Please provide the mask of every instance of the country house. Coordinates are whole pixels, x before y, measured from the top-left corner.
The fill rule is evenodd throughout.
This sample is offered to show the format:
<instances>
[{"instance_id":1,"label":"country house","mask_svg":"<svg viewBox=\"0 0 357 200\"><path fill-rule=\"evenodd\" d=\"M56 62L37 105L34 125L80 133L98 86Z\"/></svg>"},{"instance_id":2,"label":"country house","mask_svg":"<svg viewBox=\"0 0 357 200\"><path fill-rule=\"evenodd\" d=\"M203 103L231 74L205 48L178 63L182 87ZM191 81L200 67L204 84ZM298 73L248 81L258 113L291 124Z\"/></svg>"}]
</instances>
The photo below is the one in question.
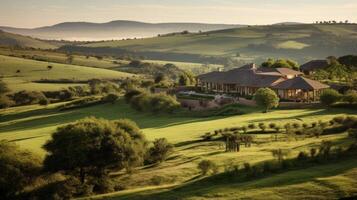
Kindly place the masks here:
<instances>
[{"instance_id":1,"label":"country house","mask_svg":"<svg viewBox=\"0 0 357 200\"><path fill-rule=\"evenodd\" d=\"M279 97L284 100L294 101L309 102L318 101L321 91L329 87L329 86L314 80L303 77L303 73L287 68L257 68L255 64L249 64L238 68L224 72L216 71L201 75L198 76L198 81L197 85L202 91L216 93L224 93L239 96L249 96L254 95L256 91L260 88L268 87L276 91Z\"/></svg>"}]
</instances>

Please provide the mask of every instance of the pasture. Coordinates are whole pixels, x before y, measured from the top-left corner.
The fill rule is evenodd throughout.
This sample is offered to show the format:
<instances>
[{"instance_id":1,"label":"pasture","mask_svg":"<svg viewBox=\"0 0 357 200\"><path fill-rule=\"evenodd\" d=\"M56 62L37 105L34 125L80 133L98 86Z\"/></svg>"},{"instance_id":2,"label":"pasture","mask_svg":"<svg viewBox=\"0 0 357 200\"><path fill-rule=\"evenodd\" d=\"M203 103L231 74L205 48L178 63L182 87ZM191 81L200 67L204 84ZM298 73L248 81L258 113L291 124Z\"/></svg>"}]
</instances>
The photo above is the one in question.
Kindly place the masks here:
<instances>
[{"instance_id":1,"label":"pasture","mask_svg":"<svg viewBox=\"0 0 357 200\"><path fill-rule=\"evenodd\" d=\"M38 81L43 79L54 80L61 80L66 79L74 82L83 81L96 78L101 79L121 79L133 76L132 74L104 69L91 67L87 67L76 65L64 64L40 61L0 55L0 75L6 83L8 83L9 87L12 91L29 90L36 90L43 91L58 90L62 88L66 88L78 84L56 83L36 83L33 81ZM48 70L48 66L52 66L52 68Z\"/></svg>"},{"instance_id":2,"label":"pasture","mask_svg":"<svg viewBox=\"0 0 357 200\"><path fill-rule=\"evenodd\" d=\"M242 107L246 114L227 117L194 117L185 113L180 113L173 115L163 114L159 115L139 112L130 108L122 99L114 104L103 104L85 108L61 111L57 108L61 103L44 106L35 105L10 108L0 112L0 140L4 139L12 141L42 156L44 152L41 147L57 127L88 116L94 116L107 119L129 118L137 122L148 139L152 141L156 138L166 137L175 147L175 151L167 161L157 166L139 168L132 174L126 174L121 171L114 174L116 181L125 184L126 190L109 195L115 199L179 199L183 197L187 199L234 199L244 197L262 199L267 196L271 199L280 198L284 199L302 195L307 198L322 198L326 192L334 196L356 192L357 178L356 160L349 160L324 166L318 166L303 170L290 171L256 180L228 182L224 180L198 177L197 163L203 159L212 160L218 164L220 172L224 171L224 166L230 163L241 165L246 162L253 164L272 159L271 150L279 148L284 149L290 149L289 157L295 157L299 151L307 151L313 147L317 148L322 141L332 141L334 145L348 146L351 142L346 133L320 136L320 138L304 138L288 140L284 139L283 133L279 135L280 140L274 141L269 133L255 135L256 144L249 148L242 147L241 152L225 153L222 141L202 141L201 136L205 133L215 130L263 122L267 123L274 122L281 125L288 122L308 123L320 121L327 121L338 115L352 115L357 116L357 111L334 108L330 110L320 109L314 109L274 110L269 113L262 113L257 109L249 109ZM158 185L152 182L155 176L163 177L162 182ZM97 197L107 199L108 195ZM308 194L301 191L308 191Z\"/></svg>"}]
</instances>

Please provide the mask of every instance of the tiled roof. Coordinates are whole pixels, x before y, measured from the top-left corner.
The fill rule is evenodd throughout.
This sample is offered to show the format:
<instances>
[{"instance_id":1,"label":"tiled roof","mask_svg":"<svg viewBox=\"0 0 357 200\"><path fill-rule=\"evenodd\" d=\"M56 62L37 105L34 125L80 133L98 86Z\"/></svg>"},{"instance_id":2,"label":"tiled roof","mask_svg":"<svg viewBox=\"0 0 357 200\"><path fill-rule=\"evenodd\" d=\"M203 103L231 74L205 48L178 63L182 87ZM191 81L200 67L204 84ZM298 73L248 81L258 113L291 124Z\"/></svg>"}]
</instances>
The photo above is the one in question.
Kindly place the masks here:
<instances>
[{"instance_id":1,"label":"tiled roof","mask_svg":"<svg viewBox=\"0 0 357 200\"><path fill-rule=\"evenodd\" d=\"M330 86L324 84L319 82L319 81L312 80L304 77L299 76L292 79L289 79L279 83L274 86L273 87L273 88L278 89L298 89L311 90L315 90L329 88Z\"/></svg>"}]
</instances>

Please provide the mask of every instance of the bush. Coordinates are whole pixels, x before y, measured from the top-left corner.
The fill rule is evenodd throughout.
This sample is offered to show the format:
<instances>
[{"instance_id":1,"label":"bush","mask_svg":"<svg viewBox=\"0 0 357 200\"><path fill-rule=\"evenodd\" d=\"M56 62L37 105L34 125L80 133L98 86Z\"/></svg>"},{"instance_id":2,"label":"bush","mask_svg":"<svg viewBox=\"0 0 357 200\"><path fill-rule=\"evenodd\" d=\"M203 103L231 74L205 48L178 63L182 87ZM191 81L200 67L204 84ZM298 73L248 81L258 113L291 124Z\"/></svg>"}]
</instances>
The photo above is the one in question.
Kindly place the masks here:
<instances>
[{"instance_id":1,"label":"bush","mask_svg":"<svg viewBox=\"0 0 357 200\"><path fill-rule=\"evenodd\" d=\"M41 105L47 105L51 102L46 98L44 98L40 100L39 103Z\"/></svg>"},{"instance_id":2,"label":"bush","mask_svg":"<svg viewBox=\"0 0 357 200\"><path fill-rule=\"evenodd\" d=\"M140 111L150 111L154 113L158 113L162 112L171 113L175 110L179 108L180 104L177 101L173 96L167 95L162 93L158 94L152 94L144 92L131 98L130 103L133 108Z\"/></svg>"},{"instance_id":3,"label":"bush","mask_svg":"<svg viewBox=\"0 0 357 200\"><path fill-rule=\"evenodd\" d=\"M253 129L257 128L256 127L256 125L254 124L250 124L249 123L248 128Z\"/></svg>"},{"instance_id":4,"label":"bush","mask_svg":"<svg viewBox=\"0 0 357 200\"><path fill-rule=\"evenodd\" d=\"M218 171L218 167L213 161L207 160L202 160L198 165L199 170L201 170L201 173L204 175L208 174L210 171L212 174L216 174Z\"/></svg>"},{"instance_id":5,"label":"bush","mask_svg":"<svg viewBox=\"0 0 357 200\"><path fill-rule=\"evenodd\" d=\"M263 131L261 132L265 132L266 128L267 128L265 124L264 123L260 123L258 124L259 128Z\"/></svg>"},{"instance_id":6,"label":"bush","mask_svg":"<svg viewBox=\"0 0 357 200\"><path fill-rule=\"evenodd\" d=\"M270 123L269 126L269 128L274 129L275 129L276 125L275 123Z\"/></svg>"},{"instance_id":7,"label":"bush","mask_svg":"<svg viewBox=\"0 0 357 200\"><path fill-rule=\"evenodd\" d=\"M347 91L343 98L343 100L349 103L350 104L352 104L357 103L357 92L354 90L351 90Z\"/></svg>"},{"instance_id":8,"label":"bush","mask_svg":"<svg viewBox=\"0 0 357 200\"><path fill-rule=\"evenodd\" d=\"M35 104L39 103L39 101L46 98L42 92L33 91L31 92L25 91L21 91L14 94L13 95L13 100L15 101L16 105L28 105Z\"/></svg>"},{"instance_id":9,"label":"bush","mask_svg":"<svg viewBox=\"0 0 357 200\"><path fill-rule=\"evenodd\" d=\"M353 138L353 139L357 140L357 129L349 129L348 132L349 137Z\"/></svg>"},{"instance_id":10,"label":"bush","mask_svg":"<svg viewBox=\"0 0 357 200\"><path fill-rule=\"evenodd\" d=\"M335 117L332 119L335 123L342 124L344 122L345 118L345 116L339 116Z\"/></svg>"},{"instance_id":11,"label":"bush","mask_svg":"<svg viewBox=\"0 0 357 200\"><path fill-rule=\"evenodd\" d=\"M321 93L320 98L320 100L322 104L328 107L329 107L333 104L337 102L341 99L341 96L336 90L332 89L326 89Z\"/></svg>"},{"instance_id":12,"label":"bush","mask_svg":"<svg viewBox=\"0 0 357 200\"><path fill-rule=\"evenodd\" d=\"M149 163L159 163L165 161L169 155L173 152L173 145L169 143L168 142L166 138L159 138L161 139L156 139L153 143L153 147L150 148L148 152L148 159Z\"/></svg>"},{"instance_id":13,"label":"bush","mask_svg":"<svg viewBox=\"0 0 357 200\"><path fill-rule=\"evenodd\" d=\"M151 182L155 185L160 185L164 183L165 182L165 178L164 177L155 175L156 176L154 176L151 178Z\"/></svg>"},{"instance_id":14,"label":"bush","mask_svg":"<svg viewBox=\"0 0 357 200\"><path fill-rule=\"evenodd\" d=\"M103 101L114 104L117 100L119 97L117 94L112 93L108 94L108 95L104 97Z\"/></svg>"}]
</instances>

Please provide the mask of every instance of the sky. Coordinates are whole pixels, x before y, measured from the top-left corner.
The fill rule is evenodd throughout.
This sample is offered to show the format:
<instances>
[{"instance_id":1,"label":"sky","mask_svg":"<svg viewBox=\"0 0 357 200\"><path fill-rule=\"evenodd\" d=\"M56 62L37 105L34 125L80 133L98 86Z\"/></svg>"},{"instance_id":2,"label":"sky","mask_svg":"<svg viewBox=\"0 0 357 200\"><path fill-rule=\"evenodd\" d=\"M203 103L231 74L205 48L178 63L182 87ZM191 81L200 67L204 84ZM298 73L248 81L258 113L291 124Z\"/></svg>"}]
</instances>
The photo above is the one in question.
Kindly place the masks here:
<instances>
[{"instance_id":1,"label":"sky","mask_svg":"<svg viewBox=\"0 0 357 200\"><path fill-rule=\"evenodd\" d=\"M357 0L262 0L0 0L0 26L8 26L29 28L52 25L63 22L76 21L96 22L100 23L116 20L131 20L156 23L163 22L192 22L213 23L236 24L271 24L281 22L301 22L310 23L315 21L328 20L348 20L352 22L357 22Z\"/></svg>"}]
</instances>

